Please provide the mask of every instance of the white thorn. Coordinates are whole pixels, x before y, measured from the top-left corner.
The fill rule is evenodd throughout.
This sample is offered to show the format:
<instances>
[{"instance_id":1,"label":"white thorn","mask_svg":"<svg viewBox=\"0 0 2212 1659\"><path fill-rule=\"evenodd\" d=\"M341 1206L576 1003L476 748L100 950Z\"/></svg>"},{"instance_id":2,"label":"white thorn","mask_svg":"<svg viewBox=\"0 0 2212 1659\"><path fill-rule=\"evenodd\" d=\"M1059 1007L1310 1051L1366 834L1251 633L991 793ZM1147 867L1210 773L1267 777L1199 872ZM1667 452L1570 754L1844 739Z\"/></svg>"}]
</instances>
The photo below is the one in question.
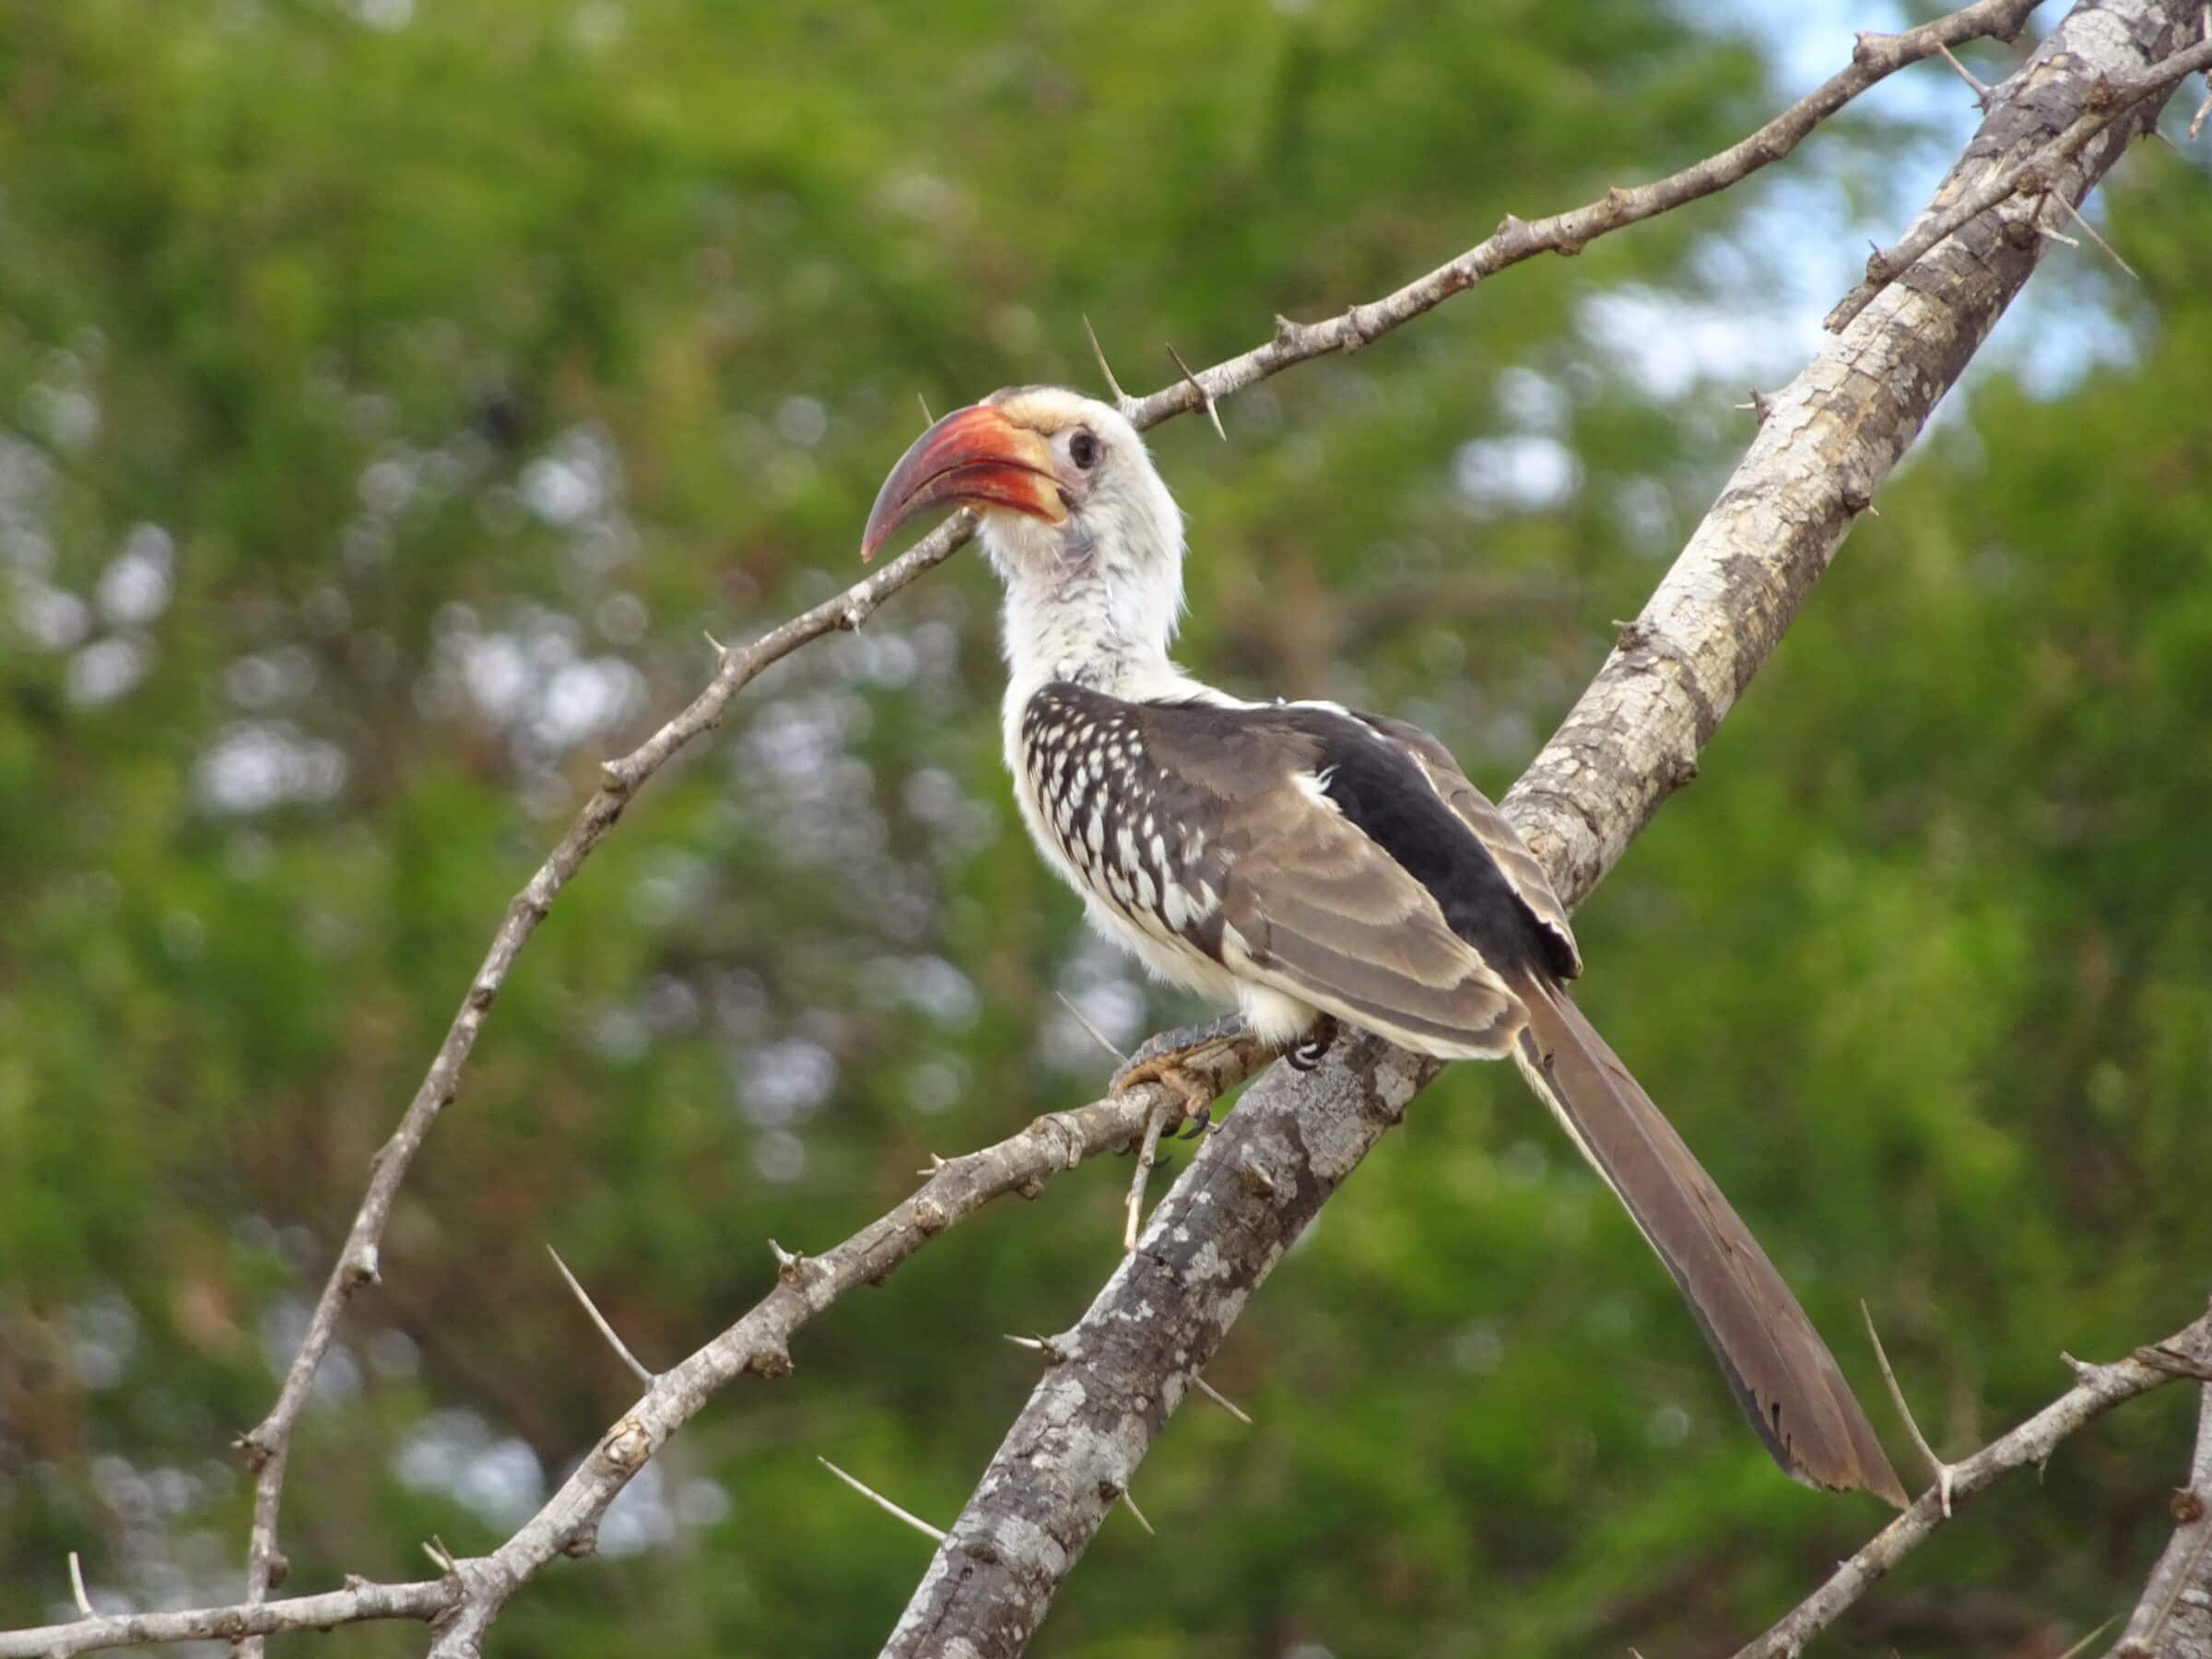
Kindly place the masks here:
<instances>
[{"instance_id":1,"label":"white thorn","mask_svg":"<svg viewBox=\"0 0 2212 1659\"><path fill-rule=\"evenodd\" d=\"M1065 992L1055 990L1055 994L1080 1026L1110 1053L1126 1065L1129 1056L1111 1041L1082 1011L1079 1007Z\"/></svg>"},{"instance_id":2,"label":"white thorn","mask_svg":"<svg viewBox=\"0 0 2212 1659\"><path fill-rule=\"evenodd\" d=\"M1945 1519L1951 1519L1954 1468L1934 1452L1914 1418L1886 1353L1867 1304L1862 1298L1862 1312L1886 1385L1917 1450L1931 1468L1936 1481L1941 1512Z\"/></svg>"},{"instance_id":3,"label":"white thorn","mask_svg":"<svg viewBox=\"0 0 2212 1659\"><path fill-rule=\"evenodd\" d=\"M78 1553L72 1549L68 1554L68 1568L75 1602L80 1613L88 1619L98 1617L88 1595Z\"/></svg>"},{"instance_id":4,"label":"white thorn","mask_svg":"<svg viewBox=\"0 0 2212 1659\"><path fill-rule=\"evenodd\" d=\"M1148 1535L1157 1535L1155 1529L1138 1508L1129 1491L1125 1488L1121 1494L1121 1501Z\"/></svg>"},{"instance_id":5,"label":"white thorn","mask_svg":"<svg viewBox=\"0 0 2212 1659\"><path fill-rule=\"evenodd\" d=\"M1253 1420L1246 1412L1207 1382L1203 1376L1194 1375L1192 1379L1194 1386L1242 1424L1248 1427L1253 1427Z\"/></svg>"},{"instance_id":6,"label":"white thorn","mask_svg":"<svg viewBox=\"0 0 2212 1659\"><path fill-rule=\"evenodd\" d=\"M947 1534L907 1511L872 1489L828 1459L818 1455L818 1462L844 1483L890 1514L940 1544L946 1541Z\"/></svg>"},{"instance_id":7,"label":"white thorn","mask_svg":"<svg viewBox=\"0 0 2212 1659\"><path fill-rule=\"evenodd\" d=\"M1167 347L1168 353L1183 377L1199 397L1201 405L1218 438L1224 442L1228 441L1226 432L1219 417L1215 398L1206 389L1171 342Z\"/></svg>"},{"instance_id":8,"label":"white thorn","mask_svg":"<svg viewBox=\"0 0 2212 1659\"><path fill-rule=\"evenodd\" d=\"M1143 1207L1150 1173L1156 1163L1159 1142L1174 1103L1171 1099L1163 1098L1147 1117L1127 1201L1124 1241L1124 1253L1133 1253L1136 1247Z\"/></svg>"},{"instance_id":9,"label":"white thorn","mask_svg":"<svg viewBox=\"0 0 2212 1659\"><path fill-rule=\"evenodd\" d=\"M548 1242L546 1248L557 1269L596 1327L626 1366L646 1387L651 1388L657 1380L655 1374L642 1365L612 1327L555 1249Z\"/></svg>"},{"instance_id":10,"label":"white thorn","mask_svg":"<svg viewBox=\"0 0 2212 1659\"><path fill-rule=\"evenodd\" d=\"M2082 231L2130 277L2139 280L2138 275L2082 215L2071 201L2061 192L2053 191L2051 195L2073 219Z\"/></svg>"},{"instance_id":11,"label":"white thorn","mask_svg":"<svg viewBox=\"0 0 2212 1659\"><path fill-rule=\"evenodd\" d=\"M1082 320L1095 359L1117 406L1125 410L1131 400L1127 398L1112 371L1095 331L1086 313Z\"/></svg>"}]
</instances>

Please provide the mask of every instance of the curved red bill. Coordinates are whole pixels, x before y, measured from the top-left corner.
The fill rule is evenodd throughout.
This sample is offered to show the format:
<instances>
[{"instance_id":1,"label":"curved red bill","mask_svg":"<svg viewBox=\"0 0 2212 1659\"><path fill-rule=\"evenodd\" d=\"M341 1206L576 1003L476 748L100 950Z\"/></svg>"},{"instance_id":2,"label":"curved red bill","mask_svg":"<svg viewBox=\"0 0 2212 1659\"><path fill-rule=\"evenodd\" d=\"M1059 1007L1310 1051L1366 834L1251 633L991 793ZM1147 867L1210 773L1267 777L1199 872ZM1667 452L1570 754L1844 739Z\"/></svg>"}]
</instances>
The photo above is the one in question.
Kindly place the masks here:
<instances>
[{"instance_id":1,"label":"curved red bill","mask_svg":"<svg viewBox=\"0 0 2212 1659\"><path fill-rule=\"evenodd\" d=\"M1065 521L1067 510L1053 473L1050 447L1041 434L1014 424L994 405L979 404L957 410L936 422L919 437L885 480L866 523L861 546L862 559L868 561L897 529L927 509L947 504L1009 508L1054 524Z\"/></svg>"}]
</instances>

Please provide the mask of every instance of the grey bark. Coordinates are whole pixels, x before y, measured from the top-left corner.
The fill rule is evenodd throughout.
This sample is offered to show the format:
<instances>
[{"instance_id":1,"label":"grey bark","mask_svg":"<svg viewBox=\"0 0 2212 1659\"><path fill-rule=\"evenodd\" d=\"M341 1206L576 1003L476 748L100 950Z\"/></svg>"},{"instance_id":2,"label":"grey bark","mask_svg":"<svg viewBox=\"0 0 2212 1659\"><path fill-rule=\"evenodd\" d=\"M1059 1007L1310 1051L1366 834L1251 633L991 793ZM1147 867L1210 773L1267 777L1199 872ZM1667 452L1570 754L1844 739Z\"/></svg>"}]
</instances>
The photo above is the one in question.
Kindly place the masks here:
<instances>
[{"instance_id":1,"label":"grey bark","mask_svg":"<svg viewBox=\"0 0 2212 1659\"><path fill-rule=\"evenodd\" d=\"M2043 204L2008 196L1946 238L1883 288L1789 387L1767 401L1752 446L1673 568L1556 735L1507 798L1506 810L1571 905L1589 894L1667 795L1694 773L1696 756L1779 640L1844 536L2051 245L2034 228ZM1371 1041L1345 1047L1308 1079L1277 1066L1263 1077L1170 1193L1141 1241L1074 1329L994 1457L882 1651L887 1659L1005 1659L1024 1651L1062 1584L1182 1397L1257 1285L1439 1065ZM2102 84L2142 72L2173 51L2194 26L2194 4L2084 0L1991 99L1987 118L1924 213L1935 216L2056 139L2102 97ZM2077 202L2156 116L2162 92L2089 136L2037 182Z\"/></svg>"},{"instance_id":2,"label":"grey bark","mask_svg":"<svg viewBox=\"0 0 2212 1659\"><path fill-rule=\"evenodd\" d=\"M2121 1639L2112 1651L2113 1659L2212 1659L2212 1382L2200 1389L2199 1420L2187 1482L2172 1492L2171 1505L2176 1529L2155 1569Z\"/></svg>"}]
</instances>

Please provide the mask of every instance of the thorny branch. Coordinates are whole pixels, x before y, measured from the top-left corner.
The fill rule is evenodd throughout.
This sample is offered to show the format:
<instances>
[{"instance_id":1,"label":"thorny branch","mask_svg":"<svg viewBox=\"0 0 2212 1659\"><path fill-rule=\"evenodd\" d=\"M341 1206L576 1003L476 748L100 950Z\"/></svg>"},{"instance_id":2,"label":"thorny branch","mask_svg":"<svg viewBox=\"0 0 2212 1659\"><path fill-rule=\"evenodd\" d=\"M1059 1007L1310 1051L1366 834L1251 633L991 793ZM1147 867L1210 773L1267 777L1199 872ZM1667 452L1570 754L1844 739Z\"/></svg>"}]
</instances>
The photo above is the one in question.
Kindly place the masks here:
<instances>
[{"instance_id":1,"label":"thorny branch","mask_svg":"<svg viewBox=\"0 0 2212 1659\"><path fill-rule=\"evenodd\" d=\"M1168 1088L1156 1083L1036 1120L1017 1135L962 1157L941 1161L909 1198L841 1243L815 1257L779 1252L777 1285L736 1323L673 1368L658 1375L540 1512L488 1558L463 1560L441 1581L394 1585L352 1582L344 1592L182 1613L86 1618L68 1625L0 1634L0 1659L42 1659L106 1648L203 1638L233 1639L371 1619L406 1618L445 1620L435 1653L467 1653L508 1597L547 1563L559 1556L590 1554L596 1524L614 1497L652 1454L719 1389L740 1375L777 1378L792 1371L788 1343L798 1328L850 1290L880 1281L937 1235L1007 1193L1035 1198L1053 1174L1130 1145L1162 1103L1182 1103ZM1267 1057L1258 1044L1245 1041L1212 1056L1198 1068L1216 1095L1245 1080Z\"/></svg>"},{"instance_id":2,"label":"thorny branch","mask_svg":"<svg viewBox=\"0 0 2212 1659\"><path fill-rule=\"evenodd\" d=\"M0 1656L223 1635L254 1656L264 1632L369 1618L431 1617L460 1605L490 1610L452 1624L437 1651L466 1653L464 1626L477 1630L551 1554L588 1550L591 1527L606 1502L660 1441L750 1358L747 1330L790 1285L652 1386L634 1412L613 1428L562 1493L493 1557L458 1564L458 1575L423 1585L353 1585L330 1594L268 1601L287 1573L276 1530L292 1433L346 1307L357 1290L377 1280L381 1240L397 1191L434 1121L453 1098L488 1010L553 900L622 815L631 796L680 748L718 724L734 697L769 665L828 632L859 628L886 598L951 556L972 534L973 517L961 512L883 569L737 651L718 646L718 669L701 694L633 751L603 766L601 783L556 847L512 901L418 1091L372 1164L371 1182L269 1414L238 1441L256 1477L244 1606L237 1608L94 1621L0 1638ZM1183 377L1145 399L1115 398L1140 428L1204 406L1295 364L1334 351L1352 351L1498 271L1547 251L1570 257L1597 237L1719 191L1787 154L1815 127L1888 74L1976 37L2015 38L2035 0L1979 0L1956 13L1892 36L1861 36L1851 65L1738 144L1671 176L1535 222L1508 218L1493 236L1398 291L1317 324L1279 320L1273 338L1253 350ZM815 1278L801 1300L809 1314L834 1299L843 1282ZM860 1244L932 1195L929 1187L840 1250ZM1142 1113L1148 1089L1096 1107ZM1004 1144L940 1170L933 1180L1003 1150ZM21 1645L29 1634L48 1639L41 1648Z\"/></svg>"},{"instance_id":3,"label":"thorny branch","mask_svg":"<svg viewBox=\"0 0 2212 1659\"><path fill-rule=\"evenodd\" d=\"M2181 51L2136 75L2100 80L2092 89L2090 107L2049 144L2014 162L1938 212L1930 212L1903 240L1869 256L1865 279L1831 310L1823 324L1831 332L1839 332L1885 288L1911 268L1924 253L1973 219L2018 195L2038 195L2055 190L2058 172L2092 139L2151 98L2161 100L2186 76L2212 67L2212 40ZM2062 191L2055 197L2071 214L2074 205Z\"/></svg>"},{"instance_id":4,"label":"thorny branch","mask_svg":"<svg viewBox=\"0 0 2212 1659\"><path fill-rule=\"evenodd\" d=\"M2111 1364L2075 1364L2076 1384L2055 1402L1972 1456L1952 1465L1947 1507L1954 1511L2011 1470L2046 1464L2060 1442L2116 1406L2163 1384L2202 1373L2212 1364L2212 1313L2206 1313L2166 1340ZM1738 1651L1734 1659L1794 1659L1808 1640L1832 1623L1946 1521L1946 1495L1933 1487L1851 1558L1814 1594L1764 1634ZM2207 1531L2198 1504L2199 1524L2176 1532L2177 1546L2194 1532L2198 1539Z\"/></svg>"},{"instance_id":5,"label":"thorny branch","mask_svg":"<svg viewBox=\"0 0 2212 1659\"><path fill-rule=\"evenodd\" d=\"M858 629L886 598L951 556L972 534L974 516L962 511L888 566L739 650L722 650L713 679L695 700L635 750L602 767L602 782L555 849L511 903L421 1085L374 1160L368 1188L269 1414L237 1442L256 1475L247 1570L247 1599L259 1602L284 1581L288 1567L277 1542L277 1521L292 1433L347 1305L355 1292L377 1279L381 1240L396 1194L434 1121L454 1097L487 1013L528 940L559 892L620 818L630 798L678 749L719 724L729 703L759 672L793 651L831 631ZM1543 252L1574 254L1597 237L1723 189L1791 152L1817 125L1888 75L1950 46L1982 37L2014 39L2038 0L1977 0L1957 12L1893 36L1860 36L1851 65L1738 144L1665 179L1531 223L1509 218L1493 236L1399 291L1322 323L1300 324L1279 318L1274 339L1249 352L1181 379L1141 400L1113 394L1135 424L1147 429L1316 356L1358 348L1487 276ZM258 1659L258 1641L249 1641L245 1659Z\"/></svg>"}]
</instances>

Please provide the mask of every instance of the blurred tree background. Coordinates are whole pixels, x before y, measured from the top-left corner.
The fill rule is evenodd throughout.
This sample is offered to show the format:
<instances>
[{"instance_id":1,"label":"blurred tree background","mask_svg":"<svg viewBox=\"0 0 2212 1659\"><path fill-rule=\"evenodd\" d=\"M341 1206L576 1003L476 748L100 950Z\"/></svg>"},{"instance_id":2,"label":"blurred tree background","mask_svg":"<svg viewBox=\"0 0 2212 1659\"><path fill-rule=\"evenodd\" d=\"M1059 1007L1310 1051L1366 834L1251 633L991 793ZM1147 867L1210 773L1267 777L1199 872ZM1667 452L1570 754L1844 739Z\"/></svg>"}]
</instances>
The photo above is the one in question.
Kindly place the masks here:
<instances>
[{"instance_id":1,"label":"blurred tree background","mask_svg":"<svg viewBox=\"0 0 2212 1659\"><path fill-rule=\"evenodd\" d=\"M873 488L923 418L1012 380L1094 381L1079 321L1088 312L1133 389L1164 379L1163 339L1201 363L1404 281L1489 229L1676 167L1731 140L1901 17L1880 3L1722 10L1591 4L739 5L697 0L0 0L0 1625L65 1614L72 1547L109 1608L235 1597L248 1498L227 1441L265 1412L383 1136L415 1087L504 905L615 753L697 689L710 652L844 585ZM1962 1453L2059 1391L2058 1349L2106 1357L2191 1318L2212 1261L2212 907L2205 824L2212 798L2212 213L2203 143L2131 155L2095 211L2144 280L2058 249L1677 798L1582 915L1593 1011L1755 1224L1888 1427L1855 1304L1868 1300L1937 1447ZM297 1442L283 1524L295 1590L422 1573L421 1537L479 1551L524 1516L632 1394L544 1258L557 1244L648 1363L669 1363L763 1291L770 1238L822 1247L911 1191L916 1168L1094 1095L1111 1066L1058 996L1124 1043L1187 1010L1090 940L1020 834L999 764L992 583L966 559L772 673L640 801L531 945L393 1218L382 1288L356 1302ZM1211 1372L1258 1427L1194 1403L1144 1468L1137 1494L1159 1537L1112 1522L1037 1644L1051 1656L1711 1653L1783 1610L1882 1516L1782 1480L1742 1426L1664 1273L1506 1069L1459 1066L1422 1101L1256 1301ZM1633 615L1749 433L1745 387L1787 377L1875 234L1894 234L1972 127L1966 91L1936 64L1909 72L1751 186L1497 282L1359 355L1287 374L1154 442L1192 517L1190 663L1236 688L1335 697L1428 722L1501 793ZM1127 1165L1100 1165L980 1218L803 1334L794 1379L727 1393L616 1506L596 1559L547 1574L494 1632L507 1655L871 1653L927 1560L927 1546L827 1477L818 1453L948 1522L1034 1377L1003 1334L1064 1327L1114 1264ZM2191 1403L2176 1389L2095 1428L1945 1531L1823 1651L2051 1655L2129 1603L2163 1535ZM279 1639L283 1653L419 1652L406 1626Z\"/></svg>"}]
</instances>

